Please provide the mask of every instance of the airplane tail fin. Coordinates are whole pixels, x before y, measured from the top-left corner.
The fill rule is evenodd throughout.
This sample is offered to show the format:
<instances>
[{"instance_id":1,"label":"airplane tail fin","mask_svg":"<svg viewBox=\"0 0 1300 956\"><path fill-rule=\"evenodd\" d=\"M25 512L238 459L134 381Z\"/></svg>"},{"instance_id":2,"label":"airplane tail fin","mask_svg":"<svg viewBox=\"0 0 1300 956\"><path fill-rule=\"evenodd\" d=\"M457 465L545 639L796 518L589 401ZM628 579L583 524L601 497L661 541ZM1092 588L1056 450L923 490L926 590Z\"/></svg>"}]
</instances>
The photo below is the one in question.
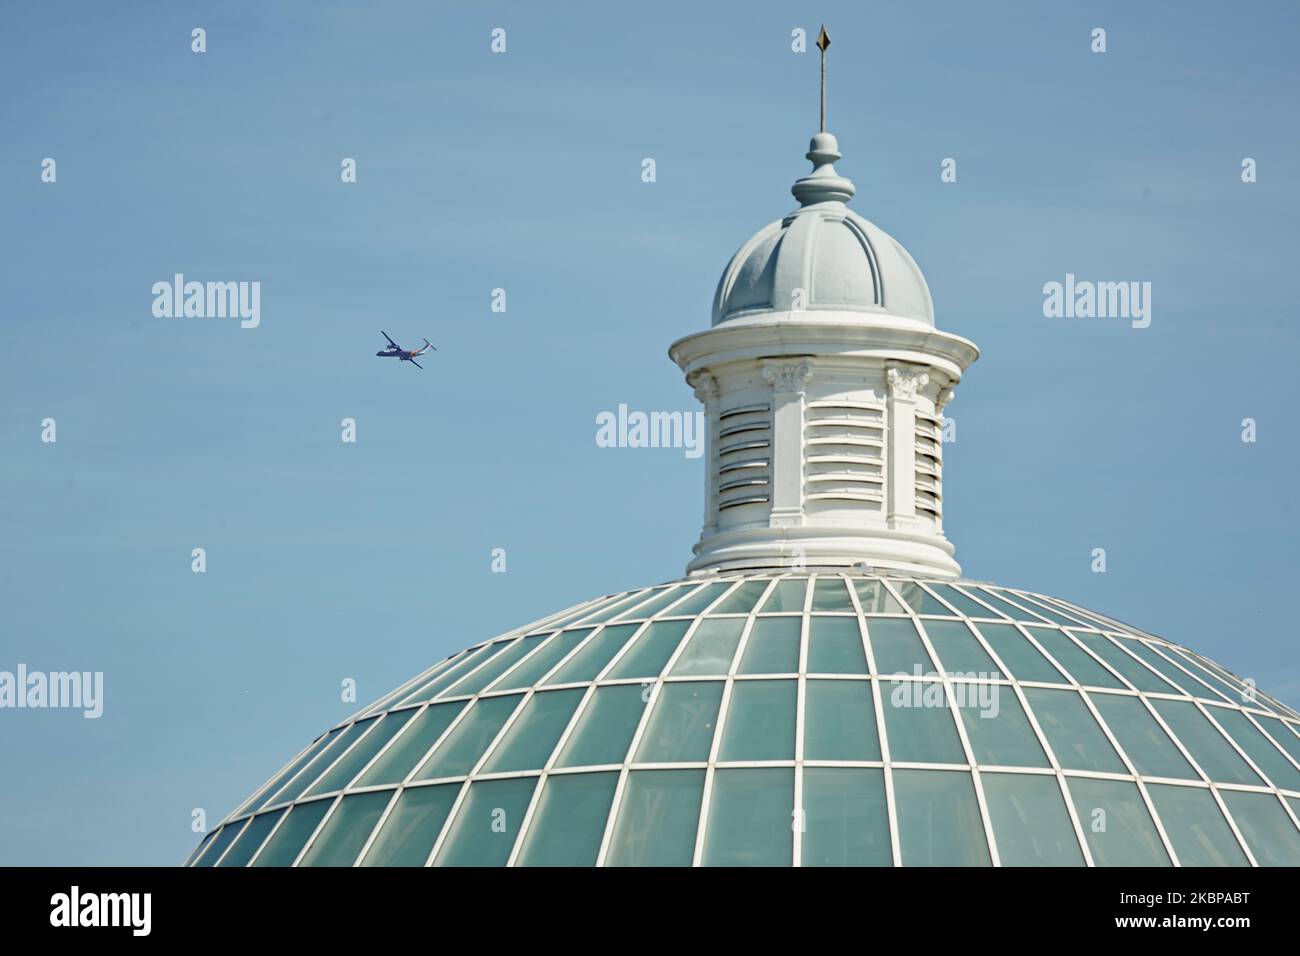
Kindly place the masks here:
<instances>
[{"instance_id":1,"label":"airplane tail fin","mask_svg":"<svg viewBox=\"0 0 1300 956\"><path fill-rule=\"evenodd\" d=\"M436 351L436 347L432 346L432 345L426 337L422 340L425 342L426 348L430 348Z\"/></svg>"}]
</instances>

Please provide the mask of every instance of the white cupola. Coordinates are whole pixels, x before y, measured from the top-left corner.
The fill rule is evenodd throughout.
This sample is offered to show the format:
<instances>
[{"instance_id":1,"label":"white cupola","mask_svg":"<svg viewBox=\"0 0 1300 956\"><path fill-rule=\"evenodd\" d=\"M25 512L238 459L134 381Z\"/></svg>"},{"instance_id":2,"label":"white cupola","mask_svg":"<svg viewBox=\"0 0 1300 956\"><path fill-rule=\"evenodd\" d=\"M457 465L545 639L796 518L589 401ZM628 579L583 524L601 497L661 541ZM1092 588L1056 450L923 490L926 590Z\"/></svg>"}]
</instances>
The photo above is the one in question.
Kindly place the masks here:
<instances>
[{"instance_id":1,"label":"white cupola","mask_svg":"<svg viewBox=\"0 0 1300 956\"><path fill-rule=\"evenodd\" d=\"M723 272L714 300L712 328L677 340L669 350L705 407L708 428L705 520L688 572L800 566L869 566L925 574L960 574L942 524L942 411L963 371L979 356L971 341L936 329L926 280L907 251L887 233L845 206L856 190L832 165L841 158L835 137L823 130L813 137L807 156L815 168L791 188L801 206L744 243Z\"/></svg>"}]
</instances>

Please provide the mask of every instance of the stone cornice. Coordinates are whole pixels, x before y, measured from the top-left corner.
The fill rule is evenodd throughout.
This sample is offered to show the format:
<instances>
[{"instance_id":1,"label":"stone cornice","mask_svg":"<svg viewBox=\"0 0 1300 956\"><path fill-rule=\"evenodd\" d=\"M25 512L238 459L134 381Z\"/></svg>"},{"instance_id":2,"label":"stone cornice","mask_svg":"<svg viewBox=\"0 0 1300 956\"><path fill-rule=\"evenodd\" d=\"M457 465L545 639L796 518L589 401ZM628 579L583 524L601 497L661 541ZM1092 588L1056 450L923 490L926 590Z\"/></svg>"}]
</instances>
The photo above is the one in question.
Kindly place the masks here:
<instances>
[{"instance_id":1,"label":"stone cornice","mask_svg":"<svg viewBox=\"0 0 1300 956\"><path fill-rule=\"evenodd\" d=\"M768 314L763 322L734 321L674 341L668 354L687 374L729 362L788 356L856 356L937 368L952 383L959 381L963 371L978 358L979 350L971 341L912 320L880 315L820 312Z\"/></svg>"}]
</instances>

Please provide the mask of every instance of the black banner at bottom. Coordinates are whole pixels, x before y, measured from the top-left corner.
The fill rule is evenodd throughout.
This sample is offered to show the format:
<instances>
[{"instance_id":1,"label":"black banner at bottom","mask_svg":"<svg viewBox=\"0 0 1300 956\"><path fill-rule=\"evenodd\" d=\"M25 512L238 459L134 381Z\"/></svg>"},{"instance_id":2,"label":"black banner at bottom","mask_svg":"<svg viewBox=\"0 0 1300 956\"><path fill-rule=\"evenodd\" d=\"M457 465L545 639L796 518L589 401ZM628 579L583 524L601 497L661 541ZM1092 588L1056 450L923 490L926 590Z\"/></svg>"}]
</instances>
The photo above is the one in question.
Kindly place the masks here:
<instances>
[{"instance_id":1,"label":"black banner at bottom","mask_svg":"<svg viewBox=\"0 0 1300 956\"><path fill-rule=\"evenodd\" d=\"M78 936L78 942L156 940L168 943L241 943L284 938L297 944L421 940L441 946L466 939L485 944L535 933L580 930L593 943L592 932L642 935L678 932L686 926L709 937L769 937L774 931L827 932L855 923L868 932L913 931L932 941L1050 929L1066 940L1104 936L1183 940L1192 933L1229 943L1241 933L1285 930L1294 916L1294 870L1028 870L1024 869L744 870L260 870L104 868L0 869L0 917L8 943L32 936Z\"/></svg>"}]
</instances>

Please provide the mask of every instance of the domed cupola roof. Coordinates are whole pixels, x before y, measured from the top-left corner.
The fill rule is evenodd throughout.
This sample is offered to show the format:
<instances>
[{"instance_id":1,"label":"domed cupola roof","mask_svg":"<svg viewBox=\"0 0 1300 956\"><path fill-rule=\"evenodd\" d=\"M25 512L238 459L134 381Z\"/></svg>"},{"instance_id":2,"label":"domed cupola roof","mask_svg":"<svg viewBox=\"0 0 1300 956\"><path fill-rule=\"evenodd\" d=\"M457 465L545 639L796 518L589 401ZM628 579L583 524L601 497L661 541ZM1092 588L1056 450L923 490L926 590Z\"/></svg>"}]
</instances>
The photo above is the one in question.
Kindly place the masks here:
<instances>
[{"instance_id":1,"label":"domed cupola roof","mask_svg":"<svg viewBox=\"0 0 1300 956\"><path fill-rule=\"evenodd\" d=\"M814 164L813 172L796 182L791 190L802 206L784 218L764 227L741 247L724 270L714 298L713 324L764 313L827 311L884 314L934 325L932 302L925 279L910 255L892 236L845 206L856 190L850 180L836 173L833 162L841 158L835 136L821 131L812 138L807 158Z\"/></svg>"}]
</instances>

